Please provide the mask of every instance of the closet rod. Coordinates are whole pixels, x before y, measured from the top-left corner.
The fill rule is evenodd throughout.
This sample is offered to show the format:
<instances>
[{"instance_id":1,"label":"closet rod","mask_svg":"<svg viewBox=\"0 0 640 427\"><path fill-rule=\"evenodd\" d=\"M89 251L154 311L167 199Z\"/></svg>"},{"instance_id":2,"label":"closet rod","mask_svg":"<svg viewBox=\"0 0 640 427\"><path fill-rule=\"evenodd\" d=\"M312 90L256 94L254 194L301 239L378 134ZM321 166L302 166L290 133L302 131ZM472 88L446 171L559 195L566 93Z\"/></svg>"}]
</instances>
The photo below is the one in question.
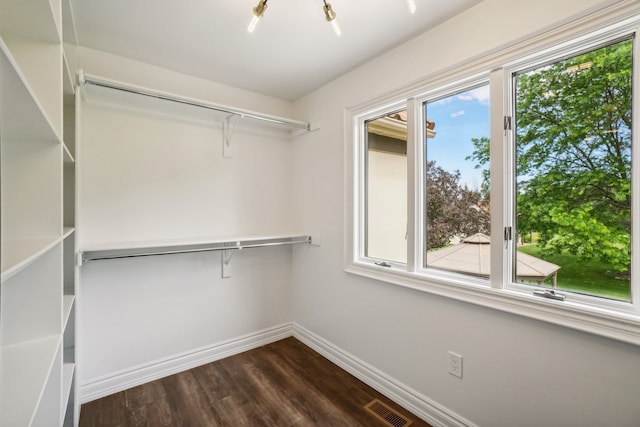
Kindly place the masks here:
<instances>
[{"instance_id":1,"label":"closet rod","mask_svg":"<svg viewBox=\"0 0 640 427\"><path fill-rule=\"evenodd\" d=\"M135 86L98 77L85 74L82 70L79 70L78 77L78 82L80 86L87 84L145 96L154 98L207 109L231 114L245 118L253 119L303 130L310 131L312 127L310 123L279 117L235 108L177 95Z\"/></svg>"},{"instance_id":2,"label":"closet rod","mask_svg":"<svg viewBox=\"0 0 640 427\"><path fill-rule=\"evenodd\" d=\"M311 243L311 236L301 236L270 238L262 238L238 240L232 240L220 242L202 243L129 248L84 251L79 253L79 266L88 261L128 258L137 257L202 252L228 250L238 250L249 248L276 246Z\"/></svg>"}]
</instances>

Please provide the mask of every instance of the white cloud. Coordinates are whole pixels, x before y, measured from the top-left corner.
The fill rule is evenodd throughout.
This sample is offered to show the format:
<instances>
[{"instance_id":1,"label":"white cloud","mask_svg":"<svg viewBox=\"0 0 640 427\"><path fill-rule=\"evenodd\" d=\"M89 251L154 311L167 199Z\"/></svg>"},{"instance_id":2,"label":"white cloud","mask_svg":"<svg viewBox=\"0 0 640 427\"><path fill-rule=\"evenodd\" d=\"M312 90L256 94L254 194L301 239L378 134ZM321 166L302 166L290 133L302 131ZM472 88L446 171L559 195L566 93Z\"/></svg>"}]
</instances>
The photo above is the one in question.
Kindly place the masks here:
<instances>
[{"instance_id":1,"label":"white cloud","mask_svg":"<svg viewBox=\"0 0 640 427\"><path fill-rule=\"evenodd\" d=\"M455 112L450 115L452 118L456 118L465 114L465 112L464 110L460 110L460 111Z\"/></svg>"},{"instance_id":2,"label":"white cloud","mask_svg":"<svg viewBox=\"0 0 640 427\"><path fill-rule=\"evenodd\" d=\"M464 96L465 100L476 100L482 104L489 105L489 98L490 94L489 89L489 85L484 85L465 93Z\"/></svg>"}]
</instances>

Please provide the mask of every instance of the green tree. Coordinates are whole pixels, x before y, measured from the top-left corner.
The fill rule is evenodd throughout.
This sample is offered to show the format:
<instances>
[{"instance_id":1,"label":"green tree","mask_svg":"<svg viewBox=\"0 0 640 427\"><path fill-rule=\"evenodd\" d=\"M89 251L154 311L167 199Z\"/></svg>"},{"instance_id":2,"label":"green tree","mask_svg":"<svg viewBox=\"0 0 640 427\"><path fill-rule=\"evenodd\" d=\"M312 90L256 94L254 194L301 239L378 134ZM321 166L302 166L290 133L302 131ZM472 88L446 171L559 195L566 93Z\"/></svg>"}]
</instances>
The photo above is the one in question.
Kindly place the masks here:
<instances>
[{"instance_id":1,"label":"green tree","mask_svg":"<svg viewBox=\"0 0 640 427\"><path fill-rule=\"evenodd\" d=\"M472 155L466 157L465 160L476 160L477 162L475 169L481 169L483 180L481 186L481 192L484 198L488 201L490 200L490 172L488 168L490 161L490 139L484 136L479 138L471 138L474 148Z\"/></svg>"},{"instance_id":2,"label":"green tree","mask_svg":"<svg viewBox=\"0 0 640 427\"><path fill-rule=\"evenodd\" d=\"M584 259L598 258L612 264L621 271L628 269L630 260L631 202L631 104L632 40L625 40L615 44L516 75L516 143L517 219L518 233L539 232L542 250L556 252L567 251ZM475 150L472 156L482 167L488 160L489 146L487 138L473 139Z\"/></svg>"},{"instance_id":3,"label":"green tree","mask_svg":"<svg viewBox=\"0 0 640 427\"><path fill-rule=\"evenodd\" d=\"M451 173L436 165L434 161L428 161L426 165L426 174L427 196L426 205L427 227L427 250L448 246L451 238L456 236L465 237L479 232L489 234L490 224L490 217L487 204L483 200L481 193L460 185L460 171Z\"/></svg>"}]
</instances>

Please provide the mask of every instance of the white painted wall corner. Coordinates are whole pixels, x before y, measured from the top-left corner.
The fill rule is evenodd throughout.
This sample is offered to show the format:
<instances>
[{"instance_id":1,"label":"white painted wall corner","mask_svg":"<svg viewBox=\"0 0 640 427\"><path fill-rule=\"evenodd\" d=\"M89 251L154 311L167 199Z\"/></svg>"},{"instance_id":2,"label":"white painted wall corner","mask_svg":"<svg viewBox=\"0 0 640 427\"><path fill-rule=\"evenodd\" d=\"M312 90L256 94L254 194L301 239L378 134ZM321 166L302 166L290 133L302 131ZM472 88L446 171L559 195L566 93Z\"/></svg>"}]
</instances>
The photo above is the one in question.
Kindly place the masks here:
<instances>
[{"instance_id":1,"label":"white painted wall corner","mask_svg":"<svg viewBox=\"0 0 640 427\"><path fill-rule=\"evenodd\" d=\"M478 427L474 423L453 412L416 391L392 378L383 372L370 365L301 326L294 323L293 328L293 336L297 339L371 387L434 426L441 427Z\"/></svg>"}]
</instances>

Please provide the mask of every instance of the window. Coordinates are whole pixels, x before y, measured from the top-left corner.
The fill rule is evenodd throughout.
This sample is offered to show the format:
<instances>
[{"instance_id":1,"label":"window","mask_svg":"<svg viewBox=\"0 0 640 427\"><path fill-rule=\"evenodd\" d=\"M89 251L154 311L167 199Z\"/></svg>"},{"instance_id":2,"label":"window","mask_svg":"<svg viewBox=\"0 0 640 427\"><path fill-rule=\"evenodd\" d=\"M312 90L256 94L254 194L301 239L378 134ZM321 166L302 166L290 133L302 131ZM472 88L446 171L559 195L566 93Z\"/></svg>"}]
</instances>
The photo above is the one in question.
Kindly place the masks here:
<instances>
[{"instance_id":1,"label":"window","mask_svg":"<svg viewBox=\"0 0 640 427\"><path fill-rule=\"evenodd\" d=\"M423 168L425 187L424 203L425 239L424 267L488 278L490 271L489 264L490 224L488 151L489 145L489 87L487 83L480 86L446 95L424 103L425 125L425 164ZM485 159L481 169L473 158Z\"/></svg>"},{"instance_id":2,"label":"window","mask_svg":"<svg viewBox=\"0 0 640 427\"><path fill-rule=\"evenodd\" d=\"M640 344L640 157L636 148L640 141L638 83L639 73L637 33L640 22L637 6L634 15L620 11L620 23L612 25L608 15L575 23L576 40L569 40L567 29L546 34L534 45L515 46L451 72L405 89L399 100L391 96L351 111L353 170L350 235L347 244L346 271L452 298L499 309Z\"/></svg>"},{"instance_id":3,"label":"window","mask_svg":"<svg viewBox=\"0 0 640 427\"><path fill-rule=\"evenodd\" d=\"M630 270L632 226L631 222L632 82L632 56L633 40L629 38L561 60L539 65L531 69L514 73L516 146L515 150L516 188L516 226L519 239L516 254L516 276L526 281L582 294L631 302ZM533 256L543 260L534 265L531 261Z\"/></svg>"},{"instance_id":4,"label":"window","mask_svg":"<svg viewBox=\"0 0 640 427\"><path fill-rule=\"evenodd\" d=\"M365 256L376 259L402 263L406 263L407 254L407 114L405 109L365 121L366 134L366 227Z\"/></svg>"}]
</instances>

